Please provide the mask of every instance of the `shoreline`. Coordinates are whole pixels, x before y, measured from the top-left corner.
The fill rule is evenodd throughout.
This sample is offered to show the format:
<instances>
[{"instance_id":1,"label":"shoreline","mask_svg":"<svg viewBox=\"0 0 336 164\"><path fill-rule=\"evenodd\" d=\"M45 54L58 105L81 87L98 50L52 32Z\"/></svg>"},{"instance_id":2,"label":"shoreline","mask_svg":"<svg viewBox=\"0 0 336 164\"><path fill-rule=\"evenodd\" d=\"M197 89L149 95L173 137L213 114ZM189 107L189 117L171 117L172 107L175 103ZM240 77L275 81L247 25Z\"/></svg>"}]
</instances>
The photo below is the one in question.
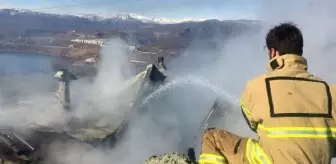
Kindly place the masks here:
<instances>
[{"instance_id":1,"label":"shoreline","mask_svg":"<svg viewBox=\"0 0 336 164\"><path fill-rule=\"evenodd\" d=\"M32 54L39 55L43 56L54 57L70 60L72 60L72 58L70 57L57 55L53 55L39 51L35 51L23 50L10 50L0 49L0 53L20 53L29 54L27 55Z\"/></svg>"},{"instance_id":2,"label":"shoreline","mask_svg":"<svg viewBox=\"0 0 336 164\"><path fill-rule=\"evenodd\" d=\"M32 53L41 55L52 56L52 55L41 52L36 51L32 51L20 50L8 50L0 49L0 53L18 53L16 52L25 53Z\"/></svg>"}]
</instances>

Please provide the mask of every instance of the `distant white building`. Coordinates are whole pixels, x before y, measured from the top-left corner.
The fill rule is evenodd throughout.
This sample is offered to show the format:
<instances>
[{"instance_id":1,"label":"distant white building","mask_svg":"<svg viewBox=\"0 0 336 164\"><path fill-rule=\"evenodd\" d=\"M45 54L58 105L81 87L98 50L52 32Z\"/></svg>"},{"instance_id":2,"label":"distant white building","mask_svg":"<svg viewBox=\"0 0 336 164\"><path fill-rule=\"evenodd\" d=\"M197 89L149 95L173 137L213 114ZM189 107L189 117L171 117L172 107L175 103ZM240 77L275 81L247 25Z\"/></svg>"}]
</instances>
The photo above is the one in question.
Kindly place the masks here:
<instances>
[{"instance_id":1,"label":"distant white building","mask_svg":"<svg viewBox=\"0 0 336 164\"><path fill-rule=\"evenodd\" d=\"M103 46L103 40L101 39L74 39L70 41L73 42L85 44L91 44Z\"/></svg>"},{"instance_id":2,"label":"distant white building","mask_svg":"<svg viewBox=\"0 0 336 164\"><path fill-rule=\"evenodd\" d=\"M92 64L96 62L96 59L94 58L87 58L86 60L85 58L85 63Z\"/></svg>"},{"instance_id":3,"label":"distant white building","mask_svg":"<svg viewBox=\"0 0 336 164\"><path fill-rule=\"evenodd\" d=\"M129 46L129 48L132 52L133 51L136 49L135 46Z\"/></svg>"}]
</instances>

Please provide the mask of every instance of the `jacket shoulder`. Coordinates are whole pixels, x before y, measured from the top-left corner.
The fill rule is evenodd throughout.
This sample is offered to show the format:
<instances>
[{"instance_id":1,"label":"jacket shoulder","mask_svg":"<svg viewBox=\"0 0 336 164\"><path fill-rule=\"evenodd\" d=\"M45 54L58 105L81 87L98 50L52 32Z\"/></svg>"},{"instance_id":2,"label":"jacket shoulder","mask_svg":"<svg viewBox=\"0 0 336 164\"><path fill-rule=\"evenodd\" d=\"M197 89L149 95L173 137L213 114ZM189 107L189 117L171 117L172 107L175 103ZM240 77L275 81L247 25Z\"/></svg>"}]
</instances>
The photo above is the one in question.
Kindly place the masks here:
<instances>
[{"instance_id":1,"label":"jacket shoulder","mask_svg":"<svg viewBox=\"0 0 336 164\"><path fill-rule=\"evenodd\" d=\"M330 90L330 91L332 95L332 97L333 95L335 99L336 97L336 84L332 84L328 83Z\"/></svg>"},{"instance_id":2,"label":"jacket shoulder","mask_svg":"<svg viewBox=\"0 0 336 164\"><path fill-rule=\"evenodd\" d=\"M260 87L265 85L265 80L267 77L267 75L266 74L262 74L258 76L257 76L249 81L247 82L246 87L247 90L254 90L254 88L259 89L260 89Z\"/></svg>"}]
</instances>

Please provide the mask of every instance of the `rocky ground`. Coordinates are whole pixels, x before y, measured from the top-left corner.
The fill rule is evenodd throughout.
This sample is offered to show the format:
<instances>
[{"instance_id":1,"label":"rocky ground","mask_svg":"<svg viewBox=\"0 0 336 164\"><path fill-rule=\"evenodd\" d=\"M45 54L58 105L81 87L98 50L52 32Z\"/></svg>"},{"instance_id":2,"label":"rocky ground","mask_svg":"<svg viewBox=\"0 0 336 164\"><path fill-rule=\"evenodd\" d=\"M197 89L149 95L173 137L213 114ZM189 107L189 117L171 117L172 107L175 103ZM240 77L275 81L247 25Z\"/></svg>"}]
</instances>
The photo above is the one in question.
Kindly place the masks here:
<instances>
[{"instance_id":1,"label":"rocky ground","mask_svg":"<svg viewBox=\"0 0 336 164\"><path fill-rule=\"evenodd\" d=\"M174 152L170 152L157 156L153 156L151 157L142 164L196 164L196 162L191 160L186 154Z\"/></svg>"},{"instance_id":2,"label":"rocky ground","mask_svg":"<svg viewBox=\"0 0 336 164\"><path fill-rule=\"evenodd\" d=\"M72 46L68 52L68 56L72 58L79 59L94 58L98 57L99 53L101 49L101 47L96 45L75 45L73 48Z\"/></svg>"}]
</instances>

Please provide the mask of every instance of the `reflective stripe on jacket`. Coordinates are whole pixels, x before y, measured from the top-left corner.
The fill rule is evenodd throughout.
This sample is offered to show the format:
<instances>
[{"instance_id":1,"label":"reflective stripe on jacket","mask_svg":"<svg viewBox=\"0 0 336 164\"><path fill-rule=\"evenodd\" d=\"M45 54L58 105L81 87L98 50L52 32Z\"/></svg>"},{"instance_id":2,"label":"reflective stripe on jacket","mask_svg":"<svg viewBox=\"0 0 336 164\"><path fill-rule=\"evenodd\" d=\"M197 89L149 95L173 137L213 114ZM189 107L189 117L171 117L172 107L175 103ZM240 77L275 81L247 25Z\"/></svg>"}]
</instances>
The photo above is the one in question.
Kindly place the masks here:
<instances>
[{"instance_id":1,"label":"reflective stripe on jacket","mask_svg":"<svg viewBox=\"0 0 336 164\"><path fill-rule=\"evenodd\" d=\"M199 164L227 164L225 158L221 156L210 154L202 154L200 155Z\"/></svg>"},{"instance_id":2,"label":"reflective stripe on jacket","mask_svg":"<svg viewBox=\"0 0 336 164\"><path fill-rule=\"evenodd\" d=\"M219 155L213 154L209 154L205 153L201 154L199 160L199 164L228 164L235 163L233 164L239 163L243 164L247 163L252 164L272 164L271 160L267 154L262 149L257 141L253 139L247 139L247 142L243 143L247 145L245 145L241 146L245 148L242 154L246 160L242 161L239 160L240 158L235 158L238 159L238 160L230 161L232 163L228 163L227 159L224 157ZM226 156L231 154L222 154ZM239 152L238 154L234 155L240 156Z\"/></svg>"},{"instance_id":3,"label":"reflective stripe on jacket","mask_svg":"<svg viewBox=\"0 0 336 164\"><path fill-rule=\"evenodd\" d=\"M270 164L272 163L270 159L267 154L263 151L258 142L258 141L251 139L249 139L247 143L246 150L246 156L250 164Z\"/></svg>"}]
</instances>

